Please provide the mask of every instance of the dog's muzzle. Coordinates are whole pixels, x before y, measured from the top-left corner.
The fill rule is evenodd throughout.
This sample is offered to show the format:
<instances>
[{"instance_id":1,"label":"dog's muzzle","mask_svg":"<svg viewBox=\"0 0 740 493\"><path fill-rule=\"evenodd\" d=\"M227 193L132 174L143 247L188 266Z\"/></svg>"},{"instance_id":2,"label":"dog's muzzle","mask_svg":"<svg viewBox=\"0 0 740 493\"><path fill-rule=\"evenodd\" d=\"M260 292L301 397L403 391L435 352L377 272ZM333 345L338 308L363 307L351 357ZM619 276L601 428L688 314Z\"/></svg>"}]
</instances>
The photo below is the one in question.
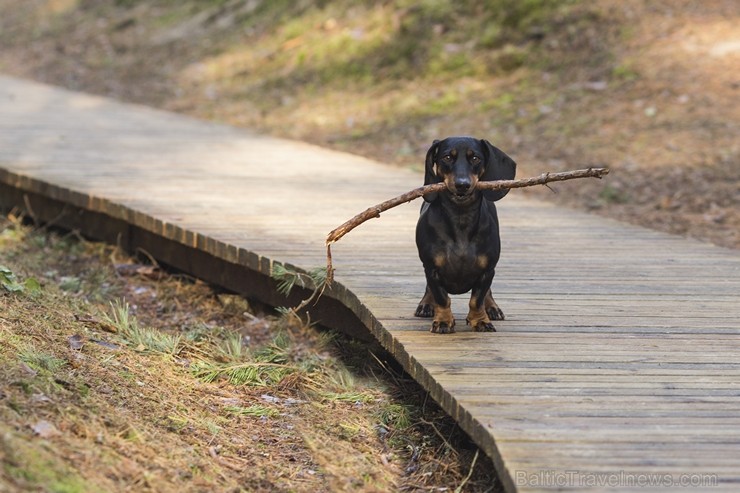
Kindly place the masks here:
<instances>
[{"instance_id":1,"label":"dog's muzzle","mask_svg":"<svg viewBox=\"0 0 740 493\"><path fill-rule=\"evenodd\" d=\"M469 183L468 185L460 186L448 187L451 199L456 203L466 203L470 201L474 198L474 189Z\"/></svg>"}]
</instances>

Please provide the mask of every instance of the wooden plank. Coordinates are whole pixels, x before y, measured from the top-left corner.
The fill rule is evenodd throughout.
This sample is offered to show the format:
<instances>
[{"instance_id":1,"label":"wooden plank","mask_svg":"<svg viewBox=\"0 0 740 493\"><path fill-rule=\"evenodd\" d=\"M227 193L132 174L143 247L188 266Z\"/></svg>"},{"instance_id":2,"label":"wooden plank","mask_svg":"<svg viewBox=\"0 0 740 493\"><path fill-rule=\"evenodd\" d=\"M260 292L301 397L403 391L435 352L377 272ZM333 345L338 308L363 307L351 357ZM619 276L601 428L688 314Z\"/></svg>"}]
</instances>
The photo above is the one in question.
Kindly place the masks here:
<instances>
[{"instance_id":1,"label":"wooden plank","mask_svg":"<svg viewBox=\"0 0 740 493\"><path fill-rule=\"evenodd\" d=\"M507 316L494 333L473 333L465 324L467 296L452 297L459 332L444 336L428 333L430 321L412 317L425 284L413 237L419 204L399 207L353 231L333 247L338 282L317 307L317 317L341 329L359 324L363 336L374 335L493 459L507 491L604 491L603 485L579 481L591 473L602 479L621 474L706 474L717 481L694 490L735 491L740 482L740 254L732 251L523 198L514 192L498 203L503 247L493 291ZM24 205L23 193L47 219L58 215L65 206L88 215L61 217L60 222L105 237L123 225L130 244L149 243L163 260L268 302L280 303L268 278L275 261L307 269L325 265L324 237L331 229L367 207L420 185L419 174L304 144L253 135L240 130L0 76L0 206ZM627 476L615 487L621 491L646 491L631 484ZM571 470L584 474L557 484Z\"/></svg>"}]
</instances>

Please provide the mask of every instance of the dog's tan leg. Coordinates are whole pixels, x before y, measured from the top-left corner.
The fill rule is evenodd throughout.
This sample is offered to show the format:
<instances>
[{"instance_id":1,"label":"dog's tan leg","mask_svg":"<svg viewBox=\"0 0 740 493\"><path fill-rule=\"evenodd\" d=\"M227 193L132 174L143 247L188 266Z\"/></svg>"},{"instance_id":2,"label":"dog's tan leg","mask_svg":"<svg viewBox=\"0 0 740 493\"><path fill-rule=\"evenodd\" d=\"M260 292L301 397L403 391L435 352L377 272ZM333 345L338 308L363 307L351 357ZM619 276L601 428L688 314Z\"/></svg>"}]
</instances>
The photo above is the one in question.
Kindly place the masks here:
<instances>
[{"instance_id":1,"label":"dog's tan leg","mask_svg":"<svg viewBox=\"0 0 740 493\"><path fill-rule=\"evenodd\" d=\"M446 304L445 306L435 304L434 309L434 318L431 329L431 333L438 333L443 334L450 333L454 333L455 320L451 310L451 301L449 297L447 297Z\"/></svg>"},{"instance_id":2,"label":"dog's tan leg","mask_svg":"<svg viewBox=\"0 0 740 493\"><path fill-rule=\"evenodd\" d=\"M483 306L479 306L474 296L472 296L469 303L469 312L466 321L476 332L495 332L495 328L492 323L485 308L487 304L484 302Z\"/></svg>"},{"instance_id":3,"label":"dog's tan leg","mask_svg":"<svg viewBox=\"0 0 740 493\"><path fill-rule=\"evenodd\" d=\"M417 307L414 315L417 317L430 318L434 316L434 299L431 292L427 286L424 294Z\"/></svg>"},{"instance_id":4,"label":"dog's tan leg","mask_svg":"<svg viewBox=\"0 0 740 493\"><path fill-rule=\"evenodd\" d=\"M492 296L492 292L490 288L484 300L485 310L491 320L504 320L505 316L502 310L497 304Z\"/></svg>"}]
</instances>

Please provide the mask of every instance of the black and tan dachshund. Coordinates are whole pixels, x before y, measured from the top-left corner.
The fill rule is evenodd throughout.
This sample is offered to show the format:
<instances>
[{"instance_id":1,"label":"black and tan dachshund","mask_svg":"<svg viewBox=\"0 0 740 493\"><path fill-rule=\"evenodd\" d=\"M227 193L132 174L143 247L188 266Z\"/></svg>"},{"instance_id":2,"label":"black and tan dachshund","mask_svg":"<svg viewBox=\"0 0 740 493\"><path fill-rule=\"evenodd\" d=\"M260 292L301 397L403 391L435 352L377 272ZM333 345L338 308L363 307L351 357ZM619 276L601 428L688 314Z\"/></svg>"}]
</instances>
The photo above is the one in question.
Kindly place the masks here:
<instances>
[{"instance_id":1,"label":"black and tan dachshund","mask_svg":"<svg viewBox=\"0 0 740 493\"><path fill-rule=\"evenodd\" d=\"M444 182L447 188L442 192L426 195L416 230L416 242L427 280L426 291L415 313L419 317L433 317L431 333L453 333L455 324L448 293L459 294L471 291L467 321L474 331L496 331L491 320L503 320L504 314L493 299L491 286L500 253L499 224L494 202L504 197L509 190L483 191L475 189L478 181L514 179L516 164L510 157L487 141L466 137L451 137L434 143L427 152L425 168L425 184Z\"/></svg>"}]
</instances>

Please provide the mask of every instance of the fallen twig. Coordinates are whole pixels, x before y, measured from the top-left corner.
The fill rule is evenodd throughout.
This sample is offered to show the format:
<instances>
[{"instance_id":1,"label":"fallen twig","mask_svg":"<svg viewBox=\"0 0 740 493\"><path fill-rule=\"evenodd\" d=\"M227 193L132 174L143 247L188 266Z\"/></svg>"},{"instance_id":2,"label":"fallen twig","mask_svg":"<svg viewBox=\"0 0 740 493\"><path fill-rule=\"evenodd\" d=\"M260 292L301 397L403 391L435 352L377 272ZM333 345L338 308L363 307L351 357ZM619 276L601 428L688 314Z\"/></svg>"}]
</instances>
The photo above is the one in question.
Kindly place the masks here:
<instances>
[{"instance_id":1,"label":"fallen twig","mask_svg":"<svg viewBox=\"0 0 740 493\"><path fill-rule=\"evenodd\" d=\"M471 477L475 467L479 454L480 449L476 449L476 451L471 463L469 471L467 475L460 484L454 491L457 493L461 493L464 487L467 482Z\"/></svg>"},{"instance_id":2,"label":"fallen twig","mask_svg":"<svg viewBox=\"0 0 740 493\"><path fill-rule=\"evenodd\" d=\"M344 223L330 232L326 238L327 254L327 261L326 284L330 285L333 280L334 269L332 264L331 245L340 239L350 231L370 219L379 217L381 213L397 206L431 193L443 191L446 185L442 182L417 188L369 208ZM517 180L482 181L477 183L476 188L483 190L494 190L520 188L546 184L552 182L591 177L600 178L609 173L609 168L590 168L565 172L551 173L544 173L539 176Z\"/></svg>"}]
</instances>

